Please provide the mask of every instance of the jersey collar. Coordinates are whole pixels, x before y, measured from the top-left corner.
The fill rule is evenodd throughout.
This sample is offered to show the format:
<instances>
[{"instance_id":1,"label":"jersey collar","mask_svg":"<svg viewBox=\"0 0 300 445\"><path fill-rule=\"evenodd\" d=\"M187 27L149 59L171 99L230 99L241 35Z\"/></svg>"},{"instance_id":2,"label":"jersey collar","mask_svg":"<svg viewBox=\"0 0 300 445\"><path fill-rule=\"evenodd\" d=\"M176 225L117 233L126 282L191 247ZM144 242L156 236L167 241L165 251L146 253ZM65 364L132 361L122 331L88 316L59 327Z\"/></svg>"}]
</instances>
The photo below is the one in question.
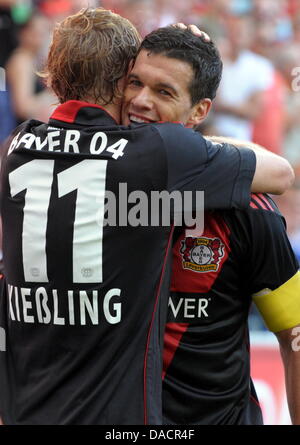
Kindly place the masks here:
<instances>
[{"instance_id":1,"label":"jersey collar","mask_svg":"<svg viewBox=\"0 0 300 445\"><path fill-rule=\"evenodd\" d=\"M80 125L87 126L106 126L117 125L117 123L113 117L102 107L98 105L86 102L74 100L70 100L58 106L53 113L50 118L49 123L52 124L58 121L70 124Z\"/></svg>"}]
</instances>

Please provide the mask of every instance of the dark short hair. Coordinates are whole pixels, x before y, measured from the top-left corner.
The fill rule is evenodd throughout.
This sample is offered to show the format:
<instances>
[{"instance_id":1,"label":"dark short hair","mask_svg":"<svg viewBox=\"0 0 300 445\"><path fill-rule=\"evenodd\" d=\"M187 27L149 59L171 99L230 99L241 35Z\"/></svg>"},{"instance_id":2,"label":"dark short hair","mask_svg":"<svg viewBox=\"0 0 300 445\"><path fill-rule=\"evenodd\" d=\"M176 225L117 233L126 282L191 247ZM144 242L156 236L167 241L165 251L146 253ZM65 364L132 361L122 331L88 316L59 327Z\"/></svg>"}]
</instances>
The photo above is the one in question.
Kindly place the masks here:
<instances>
[{"instance_id":1,"label":"dark short hair","mask_svg":"<svg viewBox=\"0 0 300 445\"><path fill-rule=\"evenodd\" d=\"M184 29L174 26L167 26L156 30L147 35L142 42L140 50L144 49L154 54L159 54L188 63L193 69L194 76L189 86L191 101L193 106L202 99L207 98L214 99L221 80L223 65L219 52L215 45L212 41L208 42L203 38L196 36L188 29Z\"/></svg>"}]
</instances>

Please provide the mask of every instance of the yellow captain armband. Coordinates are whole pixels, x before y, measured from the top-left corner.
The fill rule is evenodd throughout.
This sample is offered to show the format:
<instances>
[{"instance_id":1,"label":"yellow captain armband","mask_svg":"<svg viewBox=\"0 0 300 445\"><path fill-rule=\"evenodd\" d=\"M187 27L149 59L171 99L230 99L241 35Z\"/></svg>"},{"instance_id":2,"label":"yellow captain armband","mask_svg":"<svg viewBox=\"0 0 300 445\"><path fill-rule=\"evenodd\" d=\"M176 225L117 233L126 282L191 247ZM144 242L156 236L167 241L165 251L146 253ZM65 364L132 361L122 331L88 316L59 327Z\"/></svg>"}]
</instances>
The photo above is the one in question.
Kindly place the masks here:
<instances>
[{"instance_id":1,"label":"yellow captain armband","mask_svg":"<svg viewBox=\"0 0 300 445\"><path fill-rule=\"evenodd\" d=\"M275 333L288 329L300 324L300 272L298 271L292 278L275 290L265 289L260 292L253 295L253 299L269 330Z\"/></svg>"}]
</instances>

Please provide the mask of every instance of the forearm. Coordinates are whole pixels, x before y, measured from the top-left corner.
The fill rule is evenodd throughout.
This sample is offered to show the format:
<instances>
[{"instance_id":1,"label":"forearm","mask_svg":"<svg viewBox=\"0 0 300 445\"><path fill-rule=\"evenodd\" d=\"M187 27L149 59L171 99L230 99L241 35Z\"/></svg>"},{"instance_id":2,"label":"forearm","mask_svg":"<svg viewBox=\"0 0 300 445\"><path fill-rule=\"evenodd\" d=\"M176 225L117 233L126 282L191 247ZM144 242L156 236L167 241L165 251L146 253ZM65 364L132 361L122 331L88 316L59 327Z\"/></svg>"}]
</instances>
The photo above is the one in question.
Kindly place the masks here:
<instances>
[{"instance_id":1,"label":"forearm","mask_svg":"<svg viewBox=\"0 0 300 445\"><path fill-rule=\"evenodd\" d=\"M292 328L275 333L279 342L281 355L284 367L285 373L286 391L289 409L292 422L295 425L300 425L300 350L299 343L300 323Z\"/></svg>"},{"instance_id":2,"label":"forearm","mask_svg":"<svg viewBox=\"0 0 300 445\"><path fill-rule=\"evenodd\" d=\"M249 141L243 141L232 137L216 136L205 136L205 139L215 143L225 143L233 145L239 148L249 148L256 152L262 152L267 151L266 149L259 145L253 142Z\"/></svg>"},{"instance_id":3,"label":"forearm","mask_svg":"<svg viewBox=\"0 0 300 445\"><path fill-rule=\"evenodd\" d=\"M251 189L254 193L261 193L282 194L293 185L295 178L294 172L291 166L287 160L267 150L259 145L252 142L243 141L228 137L211 136L206 138L210 141L216 143L227 143L235 146L240 149L247 148L251 149L255 152L257 161L256 169Z\"/></svg>"},{"instance_id":4,"label":"forearm","mask_svg":"<svg viewBox=\"0 0 300 445\"><path fill-rule=\"evenodd\" d=\"M281 353L284 365L285 371L286 392L290 414L293 425L300 425L300 351L296 352L291 350L292 351L286 351L281 348Z\"/></svg>"}]
</instances>

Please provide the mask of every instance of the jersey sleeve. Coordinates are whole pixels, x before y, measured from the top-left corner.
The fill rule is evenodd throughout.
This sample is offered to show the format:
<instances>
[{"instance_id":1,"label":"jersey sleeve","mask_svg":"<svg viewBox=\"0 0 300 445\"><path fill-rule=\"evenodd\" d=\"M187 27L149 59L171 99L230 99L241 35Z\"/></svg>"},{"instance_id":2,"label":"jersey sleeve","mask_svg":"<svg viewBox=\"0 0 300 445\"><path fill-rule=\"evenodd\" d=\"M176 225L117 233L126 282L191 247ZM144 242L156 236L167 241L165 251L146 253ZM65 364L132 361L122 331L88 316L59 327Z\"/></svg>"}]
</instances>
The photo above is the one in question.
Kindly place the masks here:
<instances>
[{"instance_id":1,"label":"jersey sleeve","mask_svg":"<svg viewBox=\"0 0 300 445\"><path fill-rule=\"evenodd\" d=\"M248 212L250 226L249 227L250 237L244 247L247 251L245 250L244 255L248 260L248 285L252 294L256 294L265 289L275 290L281 286L293 277L297 273L299 266L289 241L286 231L286 224L276 205L271 198L266 195L256 195L252 194L250 208Z\"/></svg>"},{"instance_id":2,"label":"jersey sleeve","mask_svg":"<svg viewBox=\"0 0 300 445\"><path fill-rule=\"evenodd\" d=\"M204 191L204 203L205 209L215 209L246 208L250 201L250 189L256 166L256 157L252 150L244 149L240 150L230 144L213 144L203 138L200 134L176 124L164 124L157 127L163 141L167 155L168 171L168 188L170 192L175 190L186 191Z\"/></svg>"},{"instance_id":3,"label":"jersey sleeve","mask_svg":"<svg viewBox=\"0 0 300 445\"><path fill-rule=\"evenodd\" d=\"M300 323L300 279L299 266L292 249L286 233L285 222L273 201L266 195L253 195L251 201L252 211L251 209L252 238L253 246L251 256L251 278L249 287L254 301L269 330L275 333L292 328Z\"/></svg>"}]
</instances>

